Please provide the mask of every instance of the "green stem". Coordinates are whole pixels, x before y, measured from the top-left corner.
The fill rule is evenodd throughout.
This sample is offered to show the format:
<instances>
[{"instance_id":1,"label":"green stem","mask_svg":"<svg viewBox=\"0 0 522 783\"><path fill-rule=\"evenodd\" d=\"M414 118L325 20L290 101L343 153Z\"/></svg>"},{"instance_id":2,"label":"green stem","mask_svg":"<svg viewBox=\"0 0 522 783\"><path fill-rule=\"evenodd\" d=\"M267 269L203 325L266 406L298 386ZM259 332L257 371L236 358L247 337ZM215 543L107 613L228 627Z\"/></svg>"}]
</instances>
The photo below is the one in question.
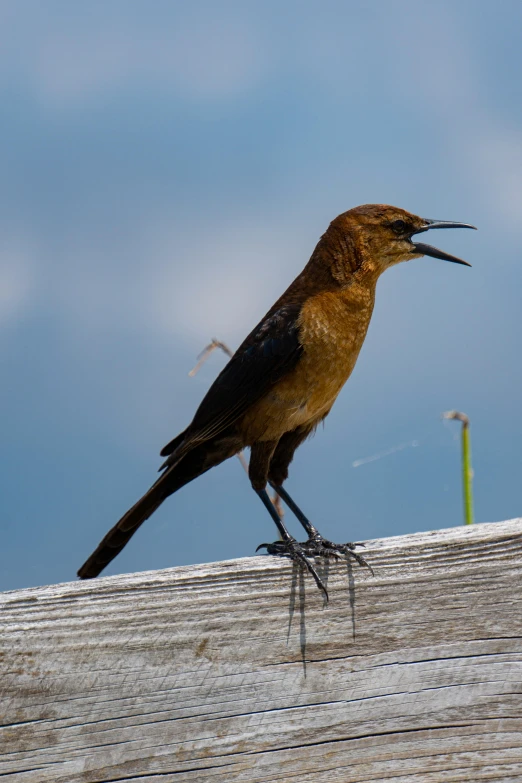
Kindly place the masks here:
<instances>
[{"instance_id":1,"label":"green stem","mask_svg":"<svg viewBox=\"0 0 522 783\"><path fill-rule=\"evenodd\" d=\"M462 469L463 489L464 511L464 522L467 526L473 524L473 500L472 489L473 471L471 465L471 454L470 435L469 428L470 424L468 416L464 413L453 410L443 413L443 418L457 420L461 422L462 426Z\"/></svg>"},{"instance_id":2,"label":"green stem","mask_svg":"<svg viewBox=\"0 0 522 783\"><path fill-rule=\"evenodd\" d=\"M473 524L473 502L472 487L473 471L471 465L471 452L469 428L469 421L463 421L462 432L462 458L463 480L464 509L465 515L465 524L469 525Z\"/></svg>"}]
</instances>

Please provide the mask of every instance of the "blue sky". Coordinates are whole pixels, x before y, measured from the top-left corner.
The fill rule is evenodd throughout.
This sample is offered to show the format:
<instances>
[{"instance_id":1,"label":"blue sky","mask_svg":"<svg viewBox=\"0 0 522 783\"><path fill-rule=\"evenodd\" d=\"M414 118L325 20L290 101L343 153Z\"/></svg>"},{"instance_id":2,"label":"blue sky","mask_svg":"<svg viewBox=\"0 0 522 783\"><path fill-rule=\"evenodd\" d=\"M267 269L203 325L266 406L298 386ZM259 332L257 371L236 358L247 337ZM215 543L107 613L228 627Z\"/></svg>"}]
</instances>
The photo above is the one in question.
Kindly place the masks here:
<instances>
[{"instance_id":1,"label":"blue sky","mask_svg":"<svg viewBox=\"0 0 522 783\"><path fill-rule=\"evenodd\" d=\"M287 486L323 533L336 540L355 540L458 525L462 519L458 426L439 417L451 407L471 416L477 521L493 521L521 515L520 473L522 309L522 196L521 3L505 0L494 7L482 0L441 2L307 1L198 2L115 0L76 2L3 0L0 4L0 172L0 334L2 437L1 441L0 590L70 580L104 533L155 479L159 449L185 426L224 361L215 353L195 378L187 377L198 353L214 335L235 347L307 261L318 238L335 215L363 202L391 203L427 217L473 222L480 231L437 234L437 245L472 262L472 270L425 258L391 269L380 281L372 325L355 371L322 430L298 452ZM275 529L234 458L167 500L105 573L109 574L252 555L259 542L275 538Z\"/></svg>"}]
</instances>

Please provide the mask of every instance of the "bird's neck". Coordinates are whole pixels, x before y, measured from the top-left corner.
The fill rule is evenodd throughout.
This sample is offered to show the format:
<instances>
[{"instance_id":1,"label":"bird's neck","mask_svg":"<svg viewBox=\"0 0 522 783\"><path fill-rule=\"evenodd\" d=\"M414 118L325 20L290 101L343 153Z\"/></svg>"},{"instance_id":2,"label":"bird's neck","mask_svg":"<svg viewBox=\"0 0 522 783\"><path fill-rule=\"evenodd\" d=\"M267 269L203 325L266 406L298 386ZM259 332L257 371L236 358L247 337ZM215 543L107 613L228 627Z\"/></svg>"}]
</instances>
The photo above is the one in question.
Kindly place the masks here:
<instances>
[{"instance_id":1,"label":"bird's neck","mask_svg":"<svg viewBox=\"0 0 522 783\"><path fill-rule=\"evenodd\" d=\"M302 299L302 326L308 321L311 329L318 337L323 331L327 341L332 341L352 355L354 363L364 340L374 308L376 285L382 269L378 263L372 261L362 239L357 233L342 231L333 223L320 240L304 270L291 286Z\"/></svg>"},{"instance_id":2,"label":"bird's neck","mask_svg":"<svg viewBox=\"0 0 522 783\"><path fill-rule=\"evenodd\" d=\"M306 266L272 307L268 314L276 311L283 305L295 304L302 307L308 300L324 294L330 302L333 298L353 312L365 311L369 320L373 308L376 284L381 271L377 263L372 263L367 256L367 251L358 236L351 236L331 225L326 233L322 236Z\"/></svg>"},{"instance_id":3,"label":"bird's neck","mask_svg":"<svg viewBox=\"0 0 522 783\"><path fill-rule=\"evenodd\" d=\"M345 298L359 297L364 290L373 297L378 279L382 270L381 265L371 259L361 237L356 234L348 234L331 225L327 232L322 236L305 268L289 288L304 297L314 294L330 292L338 294Z\"/></svg>"}]
</instances>

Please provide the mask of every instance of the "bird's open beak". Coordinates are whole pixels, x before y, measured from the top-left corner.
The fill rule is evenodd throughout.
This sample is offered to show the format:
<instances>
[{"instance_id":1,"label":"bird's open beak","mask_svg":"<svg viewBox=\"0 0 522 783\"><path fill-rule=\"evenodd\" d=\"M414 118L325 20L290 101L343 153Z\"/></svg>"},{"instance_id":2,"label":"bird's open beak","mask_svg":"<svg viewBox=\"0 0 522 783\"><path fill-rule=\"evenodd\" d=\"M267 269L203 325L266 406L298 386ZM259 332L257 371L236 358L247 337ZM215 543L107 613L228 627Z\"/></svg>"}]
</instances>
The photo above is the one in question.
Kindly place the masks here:
<instances>
[{"instance_id":1,"label":"bird's open beak","mask_svg":"<svg viewBox=\"0 0 522 783\"><path fill-rule=\"evenodd\" d=\"M471 266L469 263L434 247L423 243L413 243L414 253L420 253L424 255L464 265ZM421 233L432 229L455 228L463 228L476 229L476 227L470 224L450 221L439 221L425 219L425 225L413 232L415 234Z\"/></svg>"}]
</instances>

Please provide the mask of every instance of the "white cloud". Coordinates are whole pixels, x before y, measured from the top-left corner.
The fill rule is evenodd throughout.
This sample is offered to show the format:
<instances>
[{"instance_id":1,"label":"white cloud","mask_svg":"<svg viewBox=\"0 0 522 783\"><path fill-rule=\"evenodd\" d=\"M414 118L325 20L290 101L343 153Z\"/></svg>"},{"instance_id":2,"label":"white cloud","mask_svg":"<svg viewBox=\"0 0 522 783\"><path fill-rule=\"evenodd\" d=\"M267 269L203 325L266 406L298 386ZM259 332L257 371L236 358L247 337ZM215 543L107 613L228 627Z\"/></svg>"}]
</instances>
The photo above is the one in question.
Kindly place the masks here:
<instances>
[{"instance_id":1,"label":"white cloud","mask_svg":"<svg viewBox=\"0 0 522 783\"><path fill-rule=\"evenodd\" d=\"M292 277L292 268L297 274L303 264L294 243L286 242L277 231L277 226L261 221L257 224L238 214L232 224L219 227L205 226L205 236L182 237L171 229L162 234L155 229L155 238L146 243L149 247L149 256L156 259L153 267L149 264L136 284L144 296L142 316L144 325L166 334L179 334L191 343L200 344L213 337L238 341L266 310Z\"/></svg>"},{"instance_id":2,"label":"white cloud","mask_svg":"<svg viewBox=\"0 0 522 783\"><path fill-rule=\"evenodd\" d=\"M520 233L522 206L522 133L488 104L490 100L485 88L481 70L484 66L483 52L476 48L476 42L464 23L465 8L439 5L434 15L432 6L421 6L408 16L410 25L405 30L410 45L399 52L398 64L390 55L391 73L398 75L403 97L410 93L412 102L424 113L434 118L449 155L455 162L456 173L467 180L475 196L499 224ZM418 35L419 28L423 30L422 36Z\"/></svg>"},{"instance_id":3,"label":"white cloud","mask_svg":"<svg viewBox=\"0 0 522 783\"><path fill-rule=\"evenodd\" d=\"M17 2L0 5L0 11L10 10L3 33L6 43L0 64L10 64L9 79L17 68L46 100L69 103L91 94L132 85L169 85L199 100L218 100L252 89L284 58L283 73L296 79L292 68L322 81L324 89L353 91L358 60L369 61L382 50L380 59L368 63L373 93L367 101L379 100L379 92L397 95L401 106L406 99L436 125L449 157L458 162L460 179L463 175L495 216L519 230L521 204L522 136L487 109L477 60L457 6L439 5L435 17L431 5L405 2L380 8L379 19L365 13L362 3L351 29L333 23L342 3L324 11L279 19L272 40L257 18L240 6L200 4L158 17L146 12L125 14L126 3L93 3L60 16L59 26L53 14L36 10L32 22L22 22ZM137 228L133 246L127 249L131 261L126 275L121 275L122 263L109 259L107 247L95 248L78 261L78 247L67 248L75 266L58 269L49 258L46 266L56 278L47 295L80 327L90 331L116 323L168 335L178 333L191 342L229 334L239 339L290 280L303 263L303 250L295 242L303 227L298 226L289 240L282 239L273 217L256 224L247 216L235 213L233 225L206 225L203 234L166 225L153 225L155 216L147 216L150 228ZM7 312L17 312L30 291L27 270L10 262L0 298ZM317 173L316 189L332 193L332 170ZM25 42L19 52L9 39ZM296 33L289 44L287 36L291 27ZM361 84L367 84L368 76L361 72ZM123 256L126 249L120 245L117 252Z\"/></svg>"},{"instance_id":4,"label":"white cloud","mask_svg":"<svg viewBox=\"0 0 522 783\"><path fill-rule=\"evenodd\" d=\"M134 331L183 342L196 352L214 336L236 345L255 324L303 266L303 255L296 240L297 230L287 226L285 235L277 223L266 218L256 221L239 213L227 224L214 224L208 218L203 231L193 224L181 226L170 220L149 215L147 221L137 226L127 246L119 245L117 258L103 246L86 249L65 245L62 250L63 259L47 259L45 266L48 271L44 294L47 305L64 317L72 328L92 336L108 331Z\"/></svg>"},{"instance_id":5,"label":"white cloud","mask_svg":"<svg viewBox=\"0 0 522 783\"><path fill-rule=\"evenodd\" d=\"M144 86L176 89L196 99L223 99L246 90L258 81L267 62L252 18L237 8L216 7L168 6L159 19L149 8L134 8L134 13L128 14L127 3L106 4L93 2L86 6L77 6L58 16L47 8L43 12L35 5L31 19L17 4L8 4L10 12L0 34L0 63L6 79L18 78L31 85L41 99L51 105L69 104L117 90Z\"/></svg>"}]
</instances>

